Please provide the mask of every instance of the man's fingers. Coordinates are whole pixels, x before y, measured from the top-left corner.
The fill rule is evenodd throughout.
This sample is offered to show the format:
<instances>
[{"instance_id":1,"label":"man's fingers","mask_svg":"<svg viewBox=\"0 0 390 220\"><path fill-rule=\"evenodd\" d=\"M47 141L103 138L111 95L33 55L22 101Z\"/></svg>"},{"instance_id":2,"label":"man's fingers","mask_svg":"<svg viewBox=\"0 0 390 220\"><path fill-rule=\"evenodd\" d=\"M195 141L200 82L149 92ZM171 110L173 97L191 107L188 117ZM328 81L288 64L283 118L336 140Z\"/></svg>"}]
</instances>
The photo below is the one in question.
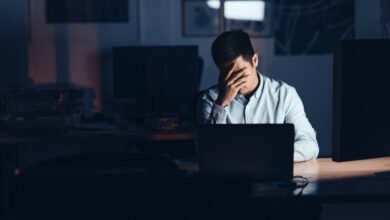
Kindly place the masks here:
<instances>
[{"instance_id":1,"label":"man's fingers","mask_svg":"<svg viewBox=\"0 0 390 220\"><path fill-rule=\"evenodd\" d=\"M235 89L238 91L242 88L244 87L247 82L248 81L242 81L244 82L240 82L240 83L236 85Z\"/></svg>"},{"instance_id":2,"label":"man's fingers","mask_svg":"<svg viewBox=\"0 0 390 220\"><path fill-rule=\"evenodd\" d=\"M240 77L240 78L233 82L232 87L233 87L235 88L243 82L247 82L249 75L244 75Z\"/></svg>"},{"instance_id":3,"label":"man's fingers","mask_svg":"<svg viewBox=\"0 0 390 220\"><path fill-rule=\"evenodd\" d=\"M226 82L229 78L234 72L235 68L237 64L235 62L231 67L226 75L225 75L224 79Z\"/></svg>"},{"instance_id":4,"label":"man's fingers","mask_svg":"<svg viewBox=\"0 0 390 220\"><path fill-rule=\"evenodd\" d=\"M227 84L233 85L237 85L235 84L239 83L244 80L248 80L247 79L249 76L249 74L241 74L240 76L233 81L234 80L229 80L229 83Z\"/></svg>"},{"instance_id":5,"label":"man's fingers","mask_svg":"<svg viewBox=\"0 0 390 220\"><path fill-rule=\"evenodd\" d=\"M243 74L245 74L246 67L245 67L243 68L242 68L236 71L232 74L228 80L229 82L233 82L237 80L239 78L243 76Z\"/></svg>"}]
</instances>

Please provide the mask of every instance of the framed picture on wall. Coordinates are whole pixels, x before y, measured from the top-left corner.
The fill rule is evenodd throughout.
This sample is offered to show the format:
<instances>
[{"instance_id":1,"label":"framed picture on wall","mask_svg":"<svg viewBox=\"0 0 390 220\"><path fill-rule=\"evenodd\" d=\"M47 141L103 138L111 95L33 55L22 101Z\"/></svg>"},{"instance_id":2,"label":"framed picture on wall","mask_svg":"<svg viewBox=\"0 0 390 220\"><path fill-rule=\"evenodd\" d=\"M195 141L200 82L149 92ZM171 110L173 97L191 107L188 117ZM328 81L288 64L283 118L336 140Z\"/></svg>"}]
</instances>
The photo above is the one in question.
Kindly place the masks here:
<instances>
[{"instance_id":1,"label":"framed picture on wall","mask_svg":"<svg viewBox=\"0 0 390 220\"><path fill-rule=\"evenodd\" d=\"M128 0L46 0L46 22L49 23L127 23L129 20L129 4Z\"/></svg>"},{"instance_id":2,"label":"framed picture on wall","mask_svg":"<svg viewBox=\"0 0 390 220\"><path fill-rule=\"evenodd\" d=\"M204 36L215 36L220 33L221 25L221 19L220 0L182 0L182 24L183 36L189 37Z\"/></svg>"},{"instance_id":3,"label":"framed picture on wall","mask_svg":"<svg viewBox=\"0 0 390 220\"><path fill-rule=\"evenodd\" d=\"M252 37L272 37L273 33L272 24L272 2L269 0L224 0L223 3L223 13L225 30L242 30L248 33Z\"/></svg>"},{"instance_id":4,"label":"framed picture on wall","mask_svg":"<svg viewBox=\"0 0 390 220\"><path fill-rule=\"evenodd\" d=\"M380 32L382 38L390 39L390 1L386 0L381 0L380 5Z\"/></svg>"},{"instance_id":5,"label":"framed picture on wall","mask_svg":"<svg viewBox=\"0 0 390 220\"><path fill-rule=\"evenodd\" d=\"M318 0L303 1L301 0L273 0L274 14L274 45L275 55L281 56L304 55L313 55L332 54L335 42L342 40L349 40L355 38L355 0L342 0L332 1L331 5L328 1Z\"/></svg>"}]
</instances>

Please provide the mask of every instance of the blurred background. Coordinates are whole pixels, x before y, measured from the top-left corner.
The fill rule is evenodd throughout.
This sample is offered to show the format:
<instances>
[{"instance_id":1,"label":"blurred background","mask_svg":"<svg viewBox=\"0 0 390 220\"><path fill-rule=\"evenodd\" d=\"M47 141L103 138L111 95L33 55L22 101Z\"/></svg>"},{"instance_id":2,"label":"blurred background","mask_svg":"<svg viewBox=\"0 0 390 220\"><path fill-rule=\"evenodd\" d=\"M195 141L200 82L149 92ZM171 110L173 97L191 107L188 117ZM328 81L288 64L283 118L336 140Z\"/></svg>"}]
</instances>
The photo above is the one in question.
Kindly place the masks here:
<instances>
[{"instance_id":1,"label":"blurred background","mask_svg":"<svg viewBox=\"0 0 390 220\"><path fill-rule=\"evenodd\" d=\"M376 39L389 37L389 3L385 0L319 0L230 1L158 0L103 0L99 1L45 0L1 0L0 5L0 85L17 85L22 84L69 83L93 89L93 112L109 111L115 101L113 84L113 47L157 45L196 45L204 64L202 69L198 92L216 84L218 72L211 59L210 48L213 39L222 31L232 29L242 29L250 32L255 49L260 55L260 72L273 78L284 81L296 88L304 103L308 117L317 132L322 156L329 156L331 151L332 101L332 79L333 49L336 42L341 39Z\"/></svg>"},{"instance_id":2,"label":"blurred background","mask_svg":"<svg viewBox=\"0 0 390 220\"><path fill-rule=\"evenodd\" d=\"M341 66L334 65L334 50L341 40L376 39L367 43L346 45L345 58L349 66L344 71L343 79L352 79L356 70L362 80L350 80L343 89L350 92L344 94L355 106L344 105L344 114L349 115L343 123L345 129L353 128L343 145L345 151L354 152L358 143L371 143L363 149L372 152L371 148L384 147L388 156L388 114L387 101L388 63L385 58L390 48L388 41L376 41L390 38L390 0L100 0L0 0L0 158L2 163L0 185L1 189L0 213L10 207L1 208L7 194L6 174L16 178L30 167L41 162L50 161L37 169L36 173L49 171L41 167L52 168L53 172L87 173L119 167L120 172L130 167L157 169L173 166L165 160L168 152L170 159L193 158L195 154L194 141L194 99L199 92L217 84L218 71L213 62L210 49L213 40L223 31L237 29L247 31L260 58L259 72L272 78L284 81L296 88L304 104L307 115L316 131L320 147L320 157L330 157L332 150L332 131L334 87L333 70ZM387 219L389 204L360 204L348 206L335 204L325 207L324 219L346 218L365 219L375 216L379 219ZM29 197L21 191L20 201L39 215L49 213L49 208L41 212L30 204L37 204L35 198L47 194L49 205L51 196L47 186L56 186L60 181L52 185L35 184L41 191L30 190L33 196ZM132 161L125 157L88 157L89 154L100 153L118 153L154 153L165 158L153 158L136 155ZM375 70L371 76L381 86L371 85L365 91L367 96L355 96L354 92L367 83L365 76L370 77L371 66ZM98 197L102 188L93 181L83 187L97 186L90 192ZM64 155L88 155L74 160L56 160ZM364 121L366 129L359 129L361 112L370 116ZM78 166L67 166L69 161L84 162L87 168ZM355 130L360 130L368 142L363 142L357 137ZM376 146L368 132L376 136L381 145ZM363 51L371 51L373 55L370 62L364 63L365 58L372 57ZM382 89L382 96L373 97L378 88ZM371 100L370 105L360 109L361 103L365 104L367 100ZM16 214L25 213L18 211L20 206L16 205ZM127 183L119 181L124 189ZM150 200L145 199L145 204L149 205ZM112 190L118 185L115 181Z\"/></svg>"}]
</instances>

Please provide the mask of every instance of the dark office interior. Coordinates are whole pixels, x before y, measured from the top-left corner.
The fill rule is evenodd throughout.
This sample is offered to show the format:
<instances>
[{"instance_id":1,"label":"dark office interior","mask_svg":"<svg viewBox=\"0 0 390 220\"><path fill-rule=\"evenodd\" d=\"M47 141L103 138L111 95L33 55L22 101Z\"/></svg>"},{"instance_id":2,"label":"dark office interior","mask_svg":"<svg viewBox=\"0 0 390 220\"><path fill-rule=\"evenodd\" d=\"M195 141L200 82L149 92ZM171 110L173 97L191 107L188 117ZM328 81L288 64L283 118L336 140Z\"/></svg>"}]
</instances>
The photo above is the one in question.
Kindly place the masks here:
<instances>
[{"instance_id":1,"label":"dark office interior","mask_svg":"<svg viewBox=\"0 0 390 220\"><path fill-rule=\"evenodd\" d=\"M0 219L290 219L375 220L390 219L390 22L390 0L11 0L0 0ZM223 87L224 74L233 74L234 65L226 73L217 64L212 49L218 37L229 31L248 34L255 54L249 62L255 62L259 80L251 95L242 95L244 90L236 90L228 105L221 105L222 93L226 96L229 86ZM301 111L313 134L320 154L296 159L301 152L297 146L302 119L290 123L288 95L275 95L284 88L289 88L304 107ZM216 115L217 108L225 114L226 121L212 120L204 123L199 120L199 111L209 111L210 119ZM248 101L248 105L258 99L260 104L255 110L239 112L236 101L241 98ZM251 116L264 119L250 121ZM274 109L286 109L286 114ZM214 85L218 94L213 97Z\"/></svg>"}]
</instances>

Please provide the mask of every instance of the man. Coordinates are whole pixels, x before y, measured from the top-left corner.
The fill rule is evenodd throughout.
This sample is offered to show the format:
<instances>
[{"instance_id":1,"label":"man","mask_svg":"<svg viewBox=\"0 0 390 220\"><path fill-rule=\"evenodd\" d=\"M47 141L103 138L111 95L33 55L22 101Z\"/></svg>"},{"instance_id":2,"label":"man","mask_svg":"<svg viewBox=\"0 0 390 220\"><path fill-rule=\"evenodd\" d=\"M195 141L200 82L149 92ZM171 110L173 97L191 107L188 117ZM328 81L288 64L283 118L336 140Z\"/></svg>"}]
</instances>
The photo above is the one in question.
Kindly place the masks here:
<instances>
[{"instance_id":1,"label":"man","mask_svg":"<svg viewBox=\"0 0 390 220\"><path fill-rule=\"evenodd\" d=\"M295 125L294 160L296 162L309 160L317 158L319 150L315 132L307 118L305 113L303 104L295 89L283 82L274 80L259 73L256 68L259 62L258 54L254 52L250 39L248 34L242 31L229 31L223 33L213 42L212 49L212 53L213 59L220 72L218 85L206 90L201 96L198 107L198 120L204 124L246 124L269 123L290 123Z\"/></svg>"}]
</instances>

